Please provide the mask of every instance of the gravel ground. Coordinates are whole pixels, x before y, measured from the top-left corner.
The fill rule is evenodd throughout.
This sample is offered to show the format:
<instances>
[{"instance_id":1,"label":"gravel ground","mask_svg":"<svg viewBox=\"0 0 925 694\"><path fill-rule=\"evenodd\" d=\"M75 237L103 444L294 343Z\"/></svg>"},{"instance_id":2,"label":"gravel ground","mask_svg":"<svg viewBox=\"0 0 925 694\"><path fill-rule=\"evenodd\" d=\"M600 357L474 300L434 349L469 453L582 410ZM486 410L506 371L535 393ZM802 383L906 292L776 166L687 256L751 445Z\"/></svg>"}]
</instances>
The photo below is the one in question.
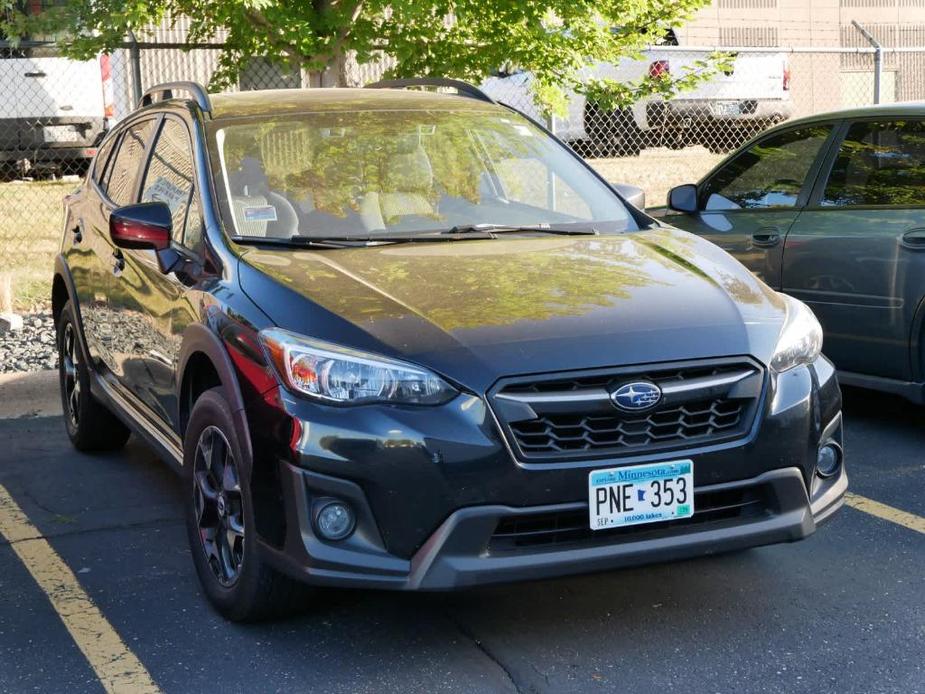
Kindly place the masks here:
<instances>
[{"instance_id":1,"label":"gravel ground","mask_svg":"<svg viewBox=\"0 0 925 694\"><path fill-rule=\"evenodd\" d=\"M55 343L55 332L51 313L42 312L24 315L24 329L0 334L0 373L27 372L57 368L57 353Z\"/></svg>"}]
</instances>

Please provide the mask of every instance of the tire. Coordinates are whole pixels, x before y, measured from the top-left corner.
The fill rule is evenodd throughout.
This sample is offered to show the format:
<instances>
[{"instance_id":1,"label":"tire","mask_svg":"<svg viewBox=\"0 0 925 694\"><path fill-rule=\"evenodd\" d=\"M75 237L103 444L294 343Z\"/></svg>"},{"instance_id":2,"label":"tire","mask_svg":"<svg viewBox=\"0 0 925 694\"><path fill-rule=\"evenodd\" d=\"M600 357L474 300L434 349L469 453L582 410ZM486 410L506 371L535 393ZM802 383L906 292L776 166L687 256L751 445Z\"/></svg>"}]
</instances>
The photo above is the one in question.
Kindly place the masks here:
<instances>
[{"instance_id":1,"label":"tire","mask_svg":"<svg viewBox=\"0 0 925 694\"><path fill-rule=\"evenodd\" d=\"M589 136L591 147L595 156L636 156L641 153L643 134L637 125L631 112L627 109L608 111L602 109L590 101L585 107L585 129Z\"/></svg>"},{"instance_id":2,"label":"tire","mask_svg":"<svg viewBox=\"0 0 925 694\"><path fill-rule=\"evenodd\" d=\"M123 447L130 435L130 430L111 412L102 404L94 398L91 392L89 369L77 327L73 305L68 301L63 308L57 325L57 341L59 356L59 384L63 413L68 436L76 450L88 452L117 450Z\"/></svg>"},{"instance_id":3,"label":"tire","mask_svg":"<svg viewBox=\"0 0 925 694\"><path fill-rule=\"evenodd\" d=\"M212 606L226 619L237 622L257 621L293 611L302 606L301 597L307 592L304 586L274 570L262 560L257 547L253 504L249 481L250 461L244 459L231 412L220 387L203 392L194 404L184 440L183 496L185 500L188 537L195 568L204 591Z\"/></svg>"}]
</instances>

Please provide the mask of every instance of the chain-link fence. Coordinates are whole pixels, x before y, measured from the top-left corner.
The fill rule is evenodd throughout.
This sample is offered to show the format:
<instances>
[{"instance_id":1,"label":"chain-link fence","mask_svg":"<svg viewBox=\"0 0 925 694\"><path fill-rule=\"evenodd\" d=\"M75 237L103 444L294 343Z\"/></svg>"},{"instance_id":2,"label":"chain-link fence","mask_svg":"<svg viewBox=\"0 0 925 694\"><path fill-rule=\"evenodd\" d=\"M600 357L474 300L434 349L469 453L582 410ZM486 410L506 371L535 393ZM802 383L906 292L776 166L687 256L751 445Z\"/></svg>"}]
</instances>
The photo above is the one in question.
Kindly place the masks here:
<instances>
[{"instance_id":1,"label":"chain-link fence","mask_svg":"<svg viewBox=\"0 0 925 694\"><path fill-rule=\"evenodd\" d=\"M681 76L715 53L725 55L722 66L694 88L668 100L646 99L629 108L609 111L579 94L571 94L566 115L547 119L532 100L530 73L516 72L491 77L481 86L489 95L543 121L610 179L643 187L651 204L661 204L670 186L697 180L726 154L755 134L776 123L804 115L874 103L925 99L925 48L884 49L879 53L872 48L779 48L659 46L645 51L642 57L586 69L587 80L606 78L627 82L648 75ZM62 200L85 170L103 133L133 109L143 88L164 81L191 80L208 83L217 68L221 46L166 43L129 44L91 61L64 59L53 44L27 42L15 47L0 42L0 311L10 308L3 277L12 278L19 305L46 300L53 256L60 240ZM234 90L323 86L331 82L325 74L288 70L264 60L255 60L243 71ZM351 74L358 83L373 81L382 74L383 65L353 65Z\"/></svg>"}]
</instances>

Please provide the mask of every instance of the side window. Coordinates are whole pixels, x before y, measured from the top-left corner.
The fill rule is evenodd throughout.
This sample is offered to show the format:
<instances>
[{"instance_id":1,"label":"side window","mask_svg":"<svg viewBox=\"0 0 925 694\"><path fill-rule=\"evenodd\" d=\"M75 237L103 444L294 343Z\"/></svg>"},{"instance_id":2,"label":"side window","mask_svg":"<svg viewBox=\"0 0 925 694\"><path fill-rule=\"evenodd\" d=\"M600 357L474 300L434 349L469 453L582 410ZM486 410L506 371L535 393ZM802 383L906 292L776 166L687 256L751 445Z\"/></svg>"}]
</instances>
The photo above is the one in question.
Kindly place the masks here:
<instances>
[{"instance_id":1,"label":"side window","mask_svg":"<svg viewBox=\"0 0 925 694\"><path fill-rule=\"evenodd\" d=\"M97 184L105 189L104 176L106 167L113 149L118 139L118 134L117 135L107 138L100 148L94 161L93 171L92 175Z\"/></svg>"},{"instance_id":2,"label":"side window","mask_svg":"<svg viewBox=\"0 0 925 694\"><path fill-rule=\"evenodd\" d=\"M185 230L182 242L184 246L198 253L202 252L204 228L202 219L200 203L197 196L194 194L188 211Z\"/></svg>"},{"instance_id":3,"label":"side window","mask_svg":"<svg viewBox=\"0 0 925 694\"><path fill-rule=\"evenodd\" d=\"M141 202L161 201L167 204L170 209L173 221L173 238L179 242L184 242L184 232L187 221L187 214L193 192L193 166L191 150L187 128L179 121L167 117L164 122L156 141L142 185Z\"/></svg>"},{"instance_id":4,"label":"side window","mask_svg":"<svg viewBox=\"0 0 925 694\"><path fill-rule=\"evenodd\" d=\"M830 125L794 129L762 140L735 158L708 181L702 193L706 210L728 210L762 208L783 208L794 207L809 170L830 133Z\"/></svg>"},{"instance_id":5,"label":"side window","mask_svg":"<svg viewBox=\"0 0 925 694\"><path fill-rule=\"evenodd\" d=\"M855 123L849 129L826 185L821 204L829 206L884 205L898 206L925 205L925 121L904 121Z\"/></svg>"},{"instance_id":6,"label":"side window","mask_svg":"<svg viewBox=\"0 0 925 694\"><path fill-rule=\"evenodd\" d=\"M106 188L108 196L118 207L132 203L132 196L144 153L144 147L154 128L155 121L151 119L133 125L126 129L114 158Z\"/></svg>"}]
</instances>

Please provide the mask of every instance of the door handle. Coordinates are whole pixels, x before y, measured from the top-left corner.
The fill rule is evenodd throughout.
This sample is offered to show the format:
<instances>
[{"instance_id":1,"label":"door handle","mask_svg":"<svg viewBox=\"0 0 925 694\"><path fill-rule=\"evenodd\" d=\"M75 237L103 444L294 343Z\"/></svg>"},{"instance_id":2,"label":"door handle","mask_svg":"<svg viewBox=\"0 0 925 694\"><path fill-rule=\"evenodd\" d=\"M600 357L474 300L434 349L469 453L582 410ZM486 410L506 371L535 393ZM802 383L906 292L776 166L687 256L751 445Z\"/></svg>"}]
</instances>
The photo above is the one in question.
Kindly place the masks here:
<instances>
[{"instance_id":1,"label":"door handle","mask_svg":"<svg viewBox=\"0 0 925 694\"><path fill-rule=\"evenodd\" d=\"M82 226L79 222L78 224L74 226L71 230L73 235L73 240L76 245L82 242Z\"/></svg>"},{"instance_id":2,"label":"door handle","mask_svg":"<svg viewBox=\"0 0 925 694\"><path fill-rule=\"evenodd\" d=\"M751 238L753 245L757 247L773 247L779 244L781 240L779 229L775 227L764 227L751 234Z\"/></svg>"},{"instance_id":3,"label":"door handle","mask_svg":"<svg viewBox=\"0 0 925 694\"><path fill-rule=\"evenodd\" d=\"M925 228L914 228L905 232L902 237L902 244L909 248L917 250L925 250Z\"/></svg>"}]
</instances>

